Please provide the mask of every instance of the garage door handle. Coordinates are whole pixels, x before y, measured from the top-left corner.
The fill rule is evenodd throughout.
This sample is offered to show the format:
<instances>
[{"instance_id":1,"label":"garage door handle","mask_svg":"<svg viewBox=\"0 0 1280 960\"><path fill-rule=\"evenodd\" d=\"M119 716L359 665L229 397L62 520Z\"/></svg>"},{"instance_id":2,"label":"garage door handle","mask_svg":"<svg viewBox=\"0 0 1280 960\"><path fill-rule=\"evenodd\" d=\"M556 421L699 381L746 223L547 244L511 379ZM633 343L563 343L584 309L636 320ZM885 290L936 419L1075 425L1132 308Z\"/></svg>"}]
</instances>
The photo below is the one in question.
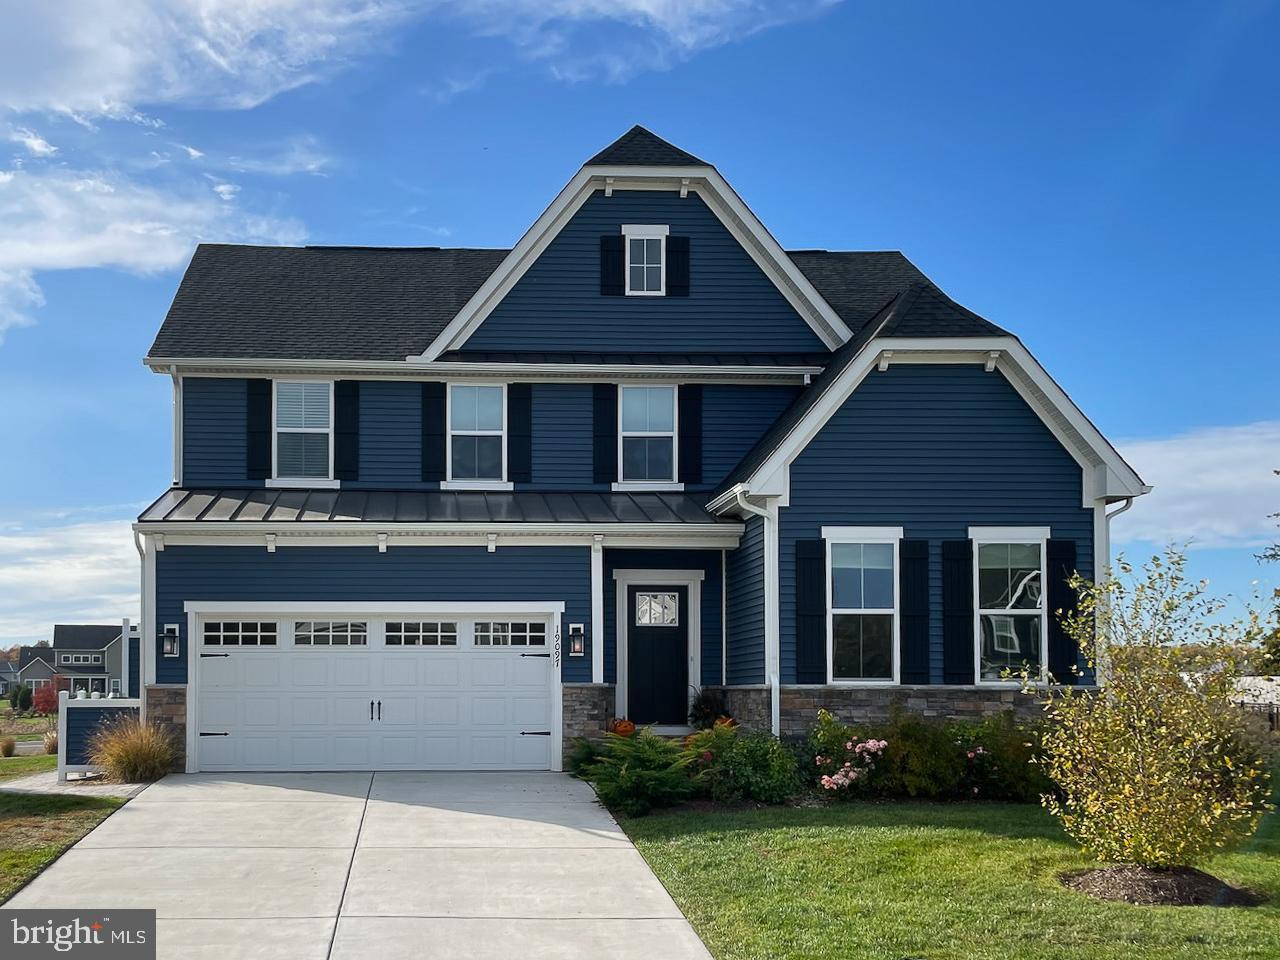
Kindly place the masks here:
<instances>
[{"instance_id":1,"label":"garage door handle","mask_svg":"<svg viewBox=\"0 0 1280 960\"><path fill-rule=\"evenodd\" d=\"M549 653L522 653L518 655L523 658L550 658L551 654Z\"/></svg>"},{"instance_id":2,"label":"garage door handle","mask_svg":"<svg viewBox=\"0 0 1280 960\"><path fill-rule=\"evenodd\" d=\"M225 732L200 732L199 735L201 737L211 737L218 736L222 737L229 736L229 733Z\"/></svg>"},{"instance_id":3,"label":"garage door handle","mask_svg":"<svg viewBox=\"0 0 1280 960\"><path fill-rule=\"evenodd\" d=\"M374 720L374 700L370 700L370 721Z\"/></svg>"},{"instance_id":4,"label":"garage door handle","mask_svg":"<svg viewBox=\"0 0 1280 960\"><path fill-rule=\"evenodd\" d=\"M227 653L201 653L200 656L202 658L226 658L231 655Z\"/></svg>"},{"instance_id":5,"label":"garage door handle","mask_svg":"<svg viewBox=\"0 0 1280 960\"><path fill-rule=\"evenodd\" d=\"M551 736L551 730L547 730L545 731L521 731L520 736Z\"/></svg>"},{"instance_id":6,"label":"garage door handle","mask_svg":"<svg viewBox=\"0 0 1280 960\"><path fill-rule=\"evenodd\" d=\"M381 718L381 714L382 706L380 699L377 703L377 718L380 722Z\"/></svg>"}]
</instances>

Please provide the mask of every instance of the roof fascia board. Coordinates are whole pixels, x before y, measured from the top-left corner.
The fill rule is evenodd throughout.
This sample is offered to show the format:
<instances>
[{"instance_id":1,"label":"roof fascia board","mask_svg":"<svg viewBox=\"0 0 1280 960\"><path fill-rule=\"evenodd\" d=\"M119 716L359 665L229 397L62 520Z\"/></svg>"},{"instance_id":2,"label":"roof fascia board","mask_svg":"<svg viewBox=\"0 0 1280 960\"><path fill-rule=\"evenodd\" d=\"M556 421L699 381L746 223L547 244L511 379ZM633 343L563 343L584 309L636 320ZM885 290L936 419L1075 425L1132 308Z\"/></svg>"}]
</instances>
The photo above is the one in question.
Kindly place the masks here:
<instances>
[{"instance_id":1,"label":"roof fascia board","mask_svg":"<svg viewBox=\"0 0 1280 960\"><path fill-rule=\"evenodd\" d=\"M850 365L827 388L815 404L779 446L744 484L752 496L777 497L784 506L789 499L789 466L868 375L883 359L891 363L987 363L997 353L995 366L1084 470L1083 507L1093 507L1099 499L1139 496L1151 490L1015 337L991 337L987 338L879 338L871 339Z\"/></svg>"},{"instance_id":2,"label":"roof fascia board","mask_svg":"<svg viewBox=\"0 0 1280 960\"><path fill-rule=\"evenodd\" d=\"M598 381L602 376L620 379L696 379L750 383L765 381L799 383L821 372L821 366L799 366L659 364L594 364L517 362L509 363L438 361L427 363L388 361L283 360L230 358L152 360L148 358L147 365L157 372L181 376L242 377L251 374L358 374L370 379L420 381L461 375L510 381L581 380Z\"/></svg>"},{"instance_id":3,"label":"roof fascia board","mask_svg":"<svg viewBox=\"0 0 1280 960\"><path fill-rule=\"evenodd\" d=\"M429 362L465 343L596 189L692 190L699 194L822 341L832 351L850 338L852 332L821 296L741 198L714 168L707 166L620 167L584 166L544 211L496 269L422 355L406 357L411 362Z\"/></svg>"}]
</instances>

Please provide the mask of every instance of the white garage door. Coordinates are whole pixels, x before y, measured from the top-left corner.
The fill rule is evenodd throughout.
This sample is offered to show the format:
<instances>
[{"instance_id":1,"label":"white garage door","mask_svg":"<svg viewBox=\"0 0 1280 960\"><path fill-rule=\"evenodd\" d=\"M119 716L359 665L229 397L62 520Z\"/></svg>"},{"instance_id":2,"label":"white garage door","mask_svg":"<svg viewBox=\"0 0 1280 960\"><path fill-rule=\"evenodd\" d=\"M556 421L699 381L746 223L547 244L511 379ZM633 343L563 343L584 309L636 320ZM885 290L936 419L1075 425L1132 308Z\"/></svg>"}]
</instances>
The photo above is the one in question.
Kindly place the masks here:
<instances>
[{"instance_id":1,"label":"white garage door","mask_svg":"<svg viewBox=\"0 0 1280 960\"><path fill-rule=\"evenodd\" d=\"M362 615L218 615L197 619L196 742L198 769L207 771L434 769L483 770L548 769L551 762L554 619L546 616Z\"/></svg>"}]
</instances>

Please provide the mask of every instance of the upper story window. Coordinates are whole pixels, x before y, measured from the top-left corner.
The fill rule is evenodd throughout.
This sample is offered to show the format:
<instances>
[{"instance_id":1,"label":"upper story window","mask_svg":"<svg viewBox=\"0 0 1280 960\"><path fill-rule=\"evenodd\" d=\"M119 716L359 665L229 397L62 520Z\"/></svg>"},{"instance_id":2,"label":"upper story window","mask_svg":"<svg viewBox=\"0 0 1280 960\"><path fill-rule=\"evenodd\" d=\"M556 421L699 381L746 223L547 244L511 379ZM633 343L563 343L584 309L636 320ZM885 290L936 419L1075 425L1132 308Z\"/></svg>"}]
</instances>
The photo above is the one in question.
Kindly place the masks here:
<instances>
[{"instance_id":1,"label":"upper story window","mask_svg":"<svg viewBox=\"0 0 1280 960\"><path fill-rule=\"evenodd\" d=\"M625 240L625 291L628 296L663 296L666 292L666 244L669 228L665 225L639 225L623 224L622 229Z\"/></svg>"},{"instance_id":2,"label":"upper story window","mask_svg":"<svg viewBox=\"0 0 1280 960\"><path fill-rule=\"evenodd\" d=\"M506 386L501 385L450 384L448 394L449 460L447 477L449 481L500 483L506 480L506 447L505 440Z\"/></svg>"},{"instance_id":3,"label":"upper story window","mask_svg":"<svg viewBox=\"0 0 1280 960\"><path fill-rule=\"evenodd\" d=\"M898 674L898 546L902 531L897 528L823 528L827 549L829 621L828 627L829 676L835 682L895 682Z\"/></svg>"},{"instance_id":4,"label":"upper story window","mask_svg":"<svg viewBox=\"0 0 1280 960\"><path fill-rule=\"evenodd\" d=\"M619 408L619 480L624 483L645 482L673 483L676 477L676 389L674 385L650 386L624 386L620 387Z\"/></svg>"},{"instance_id":5,"label":"upper story window","mask_svg":"<svg viewBox=\"0 0 1280 960\"><path fill-rule=\"evenodd\" d=\"M275 384L274 426L275 478L285 480L330 480L333 475L333 405L332 400L333 384L329 381L299 381L277 380Z\"/></svg>"},{"instance_id":6,"label":"upper story window","mask_svg":"<svg viewBox=\"0 0 1280 960\"><path fill-rule=\"evenodd\" d=\"M978 682L999 682L1006 670L1016 674L1026 666L1033 676L1041 673L1046 662L1047 629L1045 621L1044 570L1046 530L1035 528L970 528L975 550L976 672Z\"/></svg>"}]
</instances>

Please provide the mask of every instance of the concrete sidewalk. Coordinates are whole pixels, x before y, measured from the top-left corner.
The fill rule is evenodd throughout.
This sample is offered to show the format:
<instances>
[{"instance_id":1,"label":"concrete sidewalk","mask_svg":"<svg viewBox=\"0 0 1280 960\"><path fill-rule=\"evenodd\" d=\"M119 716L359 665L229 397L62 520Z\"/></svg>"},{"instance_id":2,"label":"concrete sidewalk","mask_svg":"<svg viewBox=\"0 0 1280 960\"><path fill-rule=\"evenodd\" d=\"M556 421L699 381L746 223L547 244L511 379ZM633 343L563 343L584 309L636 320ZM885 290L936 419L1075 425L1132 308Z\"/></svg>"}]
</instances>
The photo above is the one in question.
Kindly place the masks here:
<instances>
[{"instance_id":1,"label":"concrete sidewalk","mask_svg":"<svg viewBox=\"0 0 1280 960\"><path fill-rule=\"evenodd\" d=\"M147 789L82 840L5 906L157 908L159 957L294 960L431 958L592 958L709 960L709 955L662 886L587 785L559 773L364 773L171 776Z\"/></svg>"}]
</instances>

